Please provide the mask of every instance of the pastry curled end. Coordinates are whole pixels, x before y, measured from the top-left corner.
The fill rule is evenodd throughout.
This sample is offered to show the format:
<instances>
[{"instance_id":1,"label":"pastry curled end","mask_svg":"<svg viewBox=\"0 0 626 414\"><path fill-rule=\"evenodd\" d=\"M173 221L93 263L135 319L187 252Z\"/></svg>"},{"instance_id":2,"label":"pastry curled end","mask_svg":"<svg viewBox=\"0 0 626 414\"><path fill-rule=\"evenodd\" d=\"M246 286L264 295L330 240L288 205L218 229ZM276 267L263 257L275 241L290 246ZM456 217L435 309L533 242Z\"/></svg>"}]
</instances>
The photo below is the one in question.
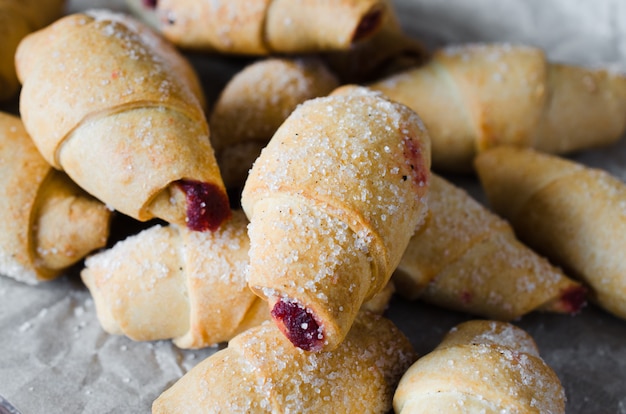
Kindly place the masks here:
<instances>
[{"instance_id":1,"label":"pastry curled end","mask_svg":"<svg viewBox=\"0 0 626 414\"><path fill-rule=\"evenodd\" d=\"M187 207L187 213L186 222L187 226L190 230L201 231L216 231L224 221L230 217L231 211L228 197L223 189L214 184L208 183L204 183L192 180L180 180L177 184L186 195Z\"/></svg>"},{"instance_id":2,"label":"pastry curled end","mask_svg":"<svg viewBox=\"0 0 626 414\"><path fill-rule=\"evenodd\" d=\"M282 299L277 301L271 311L271 315L281 331L289 340L293 345L306 351L317 351L323 346L324 338L323 327L317 323L312 312L298 303L288 300Z\"/></svg>"},{"instance_id":3,"label":"pastry curled end","mask_svg":"<svg viewBox=\"0 0 626 414\"><path fill-rule=\"evenodd\" d=\"M552 312L568 314L575 314L581 311L583 307L587 304L588 289L581 285L576 285L564 289L559 297L541 307L541 310Z\"/></svg>"},{"instance_id":4,"label":"pastry curled end","mask_svg":"<svg viewBox=\"0 0 626 414\"><path fill-rule=\"evenodd\" d=\"M352 43L355 43L370 37L380 29L383 23L384 17L383 8L375 8L368 13L364 15L355 30L352 39Z\"/></svg>"}]
</instances>

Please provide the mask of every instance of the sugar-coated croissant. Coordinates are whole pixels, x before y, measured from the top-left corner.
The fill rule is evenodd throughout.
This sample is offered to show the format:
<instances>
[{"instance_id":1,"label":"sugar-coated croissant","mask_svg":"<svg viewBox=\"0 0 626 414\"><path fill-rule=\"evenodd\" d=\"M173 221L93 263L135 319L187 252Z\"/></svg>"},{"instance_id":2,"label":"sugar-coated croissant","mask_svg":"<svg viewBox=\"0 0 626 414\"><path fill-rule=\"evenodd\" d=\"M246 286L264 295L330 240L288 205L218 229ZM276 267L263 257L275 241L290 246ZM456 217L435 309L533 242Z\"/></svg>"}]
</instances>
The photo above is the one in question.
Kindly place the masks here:
<instances>
[{"instance_id":1,"label":"sugar-coated croissant","mask_svg":"<svg viewBox=\"0 0 626 414\"><path fill-rule=\"evenodd\" d=\"M434 304L488 318L506 321L516 319L527 313L538 309L550 311L573 313L580 310L586 299L586 290L581 284L569 278L545 259L517 240L510 224L488 210L463 190L436 174L432 174L429 195L429 213L425 222L411 239L393 278L400 295L410 299L420 299Z\"/></svg>"},{"instance_id":2,"label":"sugar-coated croissant","mask_svg":"<svg viewBox=\"0 0 626 414\"><path fill-rule=\"evenodd\" d=\"M88 257L81 275L94 300L98 318L104 330L112 334L123 334L134 340L145 341L171 339L179 348L202 348L230 340L233 336L270 318L266 303L248 288L245 277L248 260L249 240L247 234L247 219L241 210L235 210L230 219L215 232L195 232L184 227L155 225L117 243L110 249L101 251ZM390 284L362 307L376 313L383 313L393 293L393 285Z\"/></svg>"},{"instance_id":3,"label":"sugar-coated croissant","mask_svg":"<svg viewBox=\"0 0 626 414\"><path fill-rule=\"evenodd\" d=\"M352 45L371 36L379 30L384 21L387 12L385 0L302 0L295 2L291 0L218 0L208 1L186 0L162 0L144 1L142 5L137 5L135 0L127 0L133 4L133 9L148 17L168 40L183 48L232 54L261 55L280 53L298 53L348 49Z\"/></svg>"},{"instance_id":4,"label":"sugar-coated croissant","mask_svg":"<svg viewBox=\"0 0 626 414\"><path fill-rule=\"evenodd\" d=\"M472 44L444 48L436 52L427 64L389 77L368 86L386 94L389 98L405 104L420 114L432 138L433 170L462 172L471 170L474 156L485 149L503 144L535 148L542 151L562 154L616 142L626 129L626 75L615 72L548 62L542 50L533 47L504 44Z\"/></svg>"},{"instance_id":5,"label":"sugar-coated croissant","mask_svg":"<svg viewBox=\"0 0 626 414\"><path fill-rule=\"evenodd\" d=\"M512 413L558 414L565 412L565 392L555 372L541 357L533 339L527 332L509 323L483 320L472 320L454 327L434 350L416 361L403 376L394 395L393 406L396 414L425 413L483 413L487 414Z\"/></svg>"},{"instance_id":6,"label":"sugar-coated croissant","mask_svg":"<svg viewBox=\"0 0 626 414\"><path fill-rule=\"evenodd\" d=\"M153 226L118 243L110 249L98 253L87 258L81 276L93 297L100 323L107 332L114 334L124 334L135 340L173 339L175 344L182 348L200 348L228 340L236 334L269 318L267 308L247 287L245 276L249 243L246 228L248 222L242 211L236 211L216 232L196 232L180 226Z\"/></svg>"},{"instance_id":7,"label":"sugar-coated croissant","mask_svg":"<svg viewBox=\"0 0 626 414\"><path fill-rule=\"evenodd\" d=\"M12 97L17 93L19 86L14 60L14 56L19 43L28 34L43 27L61 16L66 2L65 0L1 0L0 6L0 100L4 100Z\"/></svg>"},{"instance_id":8,"label":"sugar-coated croissant","mask_svg":"<svg viewBox=\"0 0 626 414\"><path fill-rule=\"evenodd\" d=\"M242 188L253 162L281 124L299 104L309 99L327 95L340 84L320 59L312 57L304 58L269 58L257 61L247 66L233 76L221 92L213 107L209 122L211 129L211 139L225 184L227 188Z\"/></svg>"},{"instance_id":9,"label":"sugar-coated croissant","mask_svg":"<svg viewBox=\"0 0 626 414\"><path fill-rule=\"evenodd\" d=\"M108 237L111 212L101 203L80 189L63 173L55 170L42 158L26 132L20 118L0 112L0 174L2 181L0 188L0 273L20 281L31 284L55 278L92 251L105 245Z\"/></svg>"},{"instance_id":10,"label":"sugar-coated croissant","mask_svg":"<svg viewBox=\"0 0 626 414\"><path fill-rule=\"evenodd\" d=\"M20 100L20 110L26 127L44 158L55 167L64 170L78 185L116 210L142 221L156 217L197 230L215 230L230 212L229 203L209 139L209 130L203 109L203 99L198 80L190 65L177 51L146 26L127 16L105 11L93 11L64 17L46 28L28 36L21 42L16 55L18 74L23 84Z\"/></svg>"},{"instance_id":11,"label":"sugar-coated croissant","mask_svg":"<svg viewBox=\"0 0 626 414\"><path fill-rule=\"evenodd\" d=\"M503 148L489 150L476 159L476 168L488 199L494 210L510 221L520 239L582 281L590 287L590 298L608 311L622 318L626 318L626 263L624 259L626 226L626 185L620 180L605 171L588 167L576 162L530 149Z\"/></svg>"},{"instance_id":12,"label":"sugar-coated croissant","mask_svg":"<svg viewBox=\"0 0 626 414\"><path fill-rule=\"evenodd\" d=\"M274 320L294 345L309 350L333 349L344 339L362 303L384 287L398 263L409 240L425 214L429 179L430 155L428 135L417 114L404 106L390 101L366 88L347 86L329 96L310 100L299 106L280 127L253 166L242 193L242 206L249 219L250 257L249 286L260 296L268 301Z\"/></svg>"},{"instance_id":13,"label":"sugar-coated croissant","mask_svg":"<svg viewBox=\"0 0 626 414\"><path fill-rule=\"evenodd\" d=\"M153 414L179 413L339 413L386 413L390 411L393 392L402 373L415 361L415 354L409 341L399 329L389 320L363 311L356 320L344 342L335 350L316 353L307 352L295 347L283 336L275 325L268 322L244 332L230 341L228 347L212 355L193 368L155 400L152 407Z\"/></svg>"}]
</instances>

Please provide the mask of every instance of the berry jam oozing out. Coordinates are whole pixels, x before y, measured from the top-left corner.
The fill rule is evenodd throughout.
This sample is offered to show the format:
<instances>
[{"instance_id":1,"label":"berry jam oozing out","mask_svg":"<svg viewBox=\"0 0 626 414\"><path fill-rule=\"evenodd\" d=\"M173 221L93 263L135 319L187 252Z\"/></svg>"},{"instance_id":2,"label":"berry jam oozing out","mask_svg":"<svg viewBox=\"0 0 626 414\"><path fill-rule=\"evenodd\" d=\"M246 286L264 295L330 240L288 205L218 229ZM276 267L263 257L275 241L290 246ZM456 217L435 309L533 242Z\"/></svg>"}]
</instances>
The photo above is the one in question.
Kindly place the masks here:
<instances>
[{"instance_id":1,"label":"berry jam oozing out","mask_svg":"<svg viewBox=\"0 0 626 414\"><path fill-rule=\"evenodd\" d=\"M356 42L363 39L367 37L378 29L382 23L383 19L383 15L382 10L378 9L371 12L364 16L357 27L352 38L352 42Z\"/></svg>"},{"instance_id":2,"label":"berry jam oozing out","mask_svg":"<svg viewBox=\"0 0 626 414\"><path fill-rule=\"evenodd\" d=\"M190 230L199 231L204 231L208 230L213 231L217 230L224 221L230 217L231 212L228 197L224 191L214 184L206 183L190 180L181 180L176 183L186 195L187 205L187 226Z\"/></svg>"},{"instance_id":3,"label":"berry jam oozing out","mask_svg":"<svg viewBox=\"0 0 626 414\"><path fill-rule=\"evenodd\" d=\"M151 9L155 9L157 6L158 0L142 0L142 3L144 7Z\"/></svg>"},{"instance_id":4,"label":"berry jam oozing out","mask_svg":"<svg viewBox=\"0 0 626 414\"><path fill-rule=\"evenodd\" d=\"M560 301L563 306L564 310L569 313L576 313L581 310L586 303L587 299L587 289L583 287L577 287L579 286L570 288L563 292L561 296Z\"/></svg>"},{"instance_id":5,"label":"berry jam oozing out","mask_svg":"<svg viewBox=\"0 0 626 414\"><path fill-rule=\"evenodd\" d=\"M314 351L320 349L323 343L323 336L320 329L311 312L294 302L279 300L272 309L271 314L274 319L279 322L281 330L293 345L307 351Z\"/></svg>"}]
</instances>

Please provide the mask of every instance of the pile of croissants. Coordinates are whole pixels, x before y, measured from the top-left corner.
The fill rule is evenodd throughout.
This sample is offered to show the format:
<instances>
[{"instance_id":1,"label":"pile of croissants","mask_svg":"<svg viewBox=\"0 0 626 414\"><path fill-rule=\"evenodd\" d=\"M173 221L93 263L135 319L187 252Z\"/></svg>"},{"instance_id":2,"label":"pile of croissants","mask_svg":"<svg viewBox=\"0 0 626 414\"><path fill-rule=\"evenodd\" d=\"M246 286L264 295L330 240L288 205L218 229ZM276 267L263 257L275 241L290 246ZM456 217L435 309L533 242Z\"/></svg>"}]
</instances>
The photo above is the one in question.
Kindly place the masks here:
<instances>
[{"instance_id":1,"label":"pile of croissants","mask_svg":"<svg viewBox=\"0 0 626 414\"><path fill-rule=\"evenodd\" d=\"M0 273L30 285L52 280L77 265L94 302L102 329L140 341L171 339L179 348L194 349L224 343L229 344L198 364L153 402L153 413L275 412L286 413L487 412L564 413L566 393L553 370L542 360L532 337L511 322L534 310L577 314L588 300L619 317L626 318L626 186L620 179L562 157L568 154L617 142L626 131L626 74L553 63L536 47L507 44L466 44L430 51L404 34L389 0L128 1L132 15L100 9L66 15L64 0L0 1L0 99L19 99L19 114L0 113L0 246ZM455 326L431 354L417 356L408 338L384 314L393 294L476 315L477 319ZM207 102L201 80L185 54L189 52L252 58L228 82L215 102ZM489 202L490 210L443 176L448 173L477 174ZM116 241L111 236L118 216L146 224Z\"/></svg>"}]
</instances>

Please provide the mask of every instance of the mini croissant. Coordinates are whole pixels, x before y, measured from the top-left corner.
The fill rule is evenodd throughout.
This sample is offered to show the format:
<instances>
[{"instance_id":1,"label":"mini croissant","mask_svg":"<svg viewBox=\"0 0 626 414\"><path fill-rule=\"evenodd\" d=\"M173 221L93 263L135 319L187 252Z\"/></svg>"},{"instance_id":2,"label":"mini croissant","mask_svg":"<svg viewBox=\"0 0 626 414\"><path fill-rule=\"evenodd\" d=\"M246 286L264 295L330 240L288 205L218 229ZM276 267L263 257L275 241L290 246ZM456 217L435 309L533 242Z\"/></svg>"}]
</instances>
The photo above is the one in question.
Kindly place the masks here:
<instances>
[{"instance_id":1,"label":"mini croissant","mask_svg":"<svg viewBox=\"0 0 626 414\"><path fill-rule=\"evenodd\" d=\"M394 390L401 375L415 359L414 350L405 336L389 319L362 311L357 318L344 342L336 350L317 353L307 352L295 347L285 338L274 324L268 322L244 332L231 340L226 348L212 355L194 367L155 400L152 407L152 414L195 413L361 413L383 414L389 412Z\"/></svg>"},{"instance_id":2,"label":"mini croissant","mask_svg":"<svg viewBox=\"0 0 626 414\"><path fill-rule=\"evenodd\" d=\"M111 211L104 205L82 190L63 173L54 169L42 158L26 132L20 119L12 115L0 113L0 176L3 177L0 192L0 273L26 283L32 284L56 278L65 270L92 251L104 246L108 239Z\"/></svg>"},{"instance_id":3,"label":"mini croissant","mask_svg":"<svg viewBox=\"0 0 626 414\"><path fill-rule=\"evenodd\" d=\"M602 170L588 167L574 161L528 149L501 147L487 151L476 158L476 167L488 200L496 212L509 220L522 240L563 268L590 287L590 299L615 315L626 319L626 261L622 260L625 249L626 219L624 208L626 204L626 183Z\"/></svg>"},{"instance_id":4,"label":"mini croissant","mask_svg":"<svg viewBox=\"0 0 626 414\"><path fill-rule=\"evenodd\" d=\"M465 191L433 173L429 195L429 213L425 222L412 237L393 278L399 294L407 298L420 300L487 318L507 321L516 319L537 309L575 314L585 304L586 290L580 283L571 279L545 259L517 240L510 224L490 211L472 198Z\"/></svg>"},{"instance_id":5,"label":"mini croissant","mask_svg":"<svg viewBox=\"0 0 626 414\"><path fill-rule=\"evenodd\" d=\"M403 375L394 396L393 405L396 414L425 413L480 413L493 414L504 413L565 414L565 392L556 374L541 357L533 339L527 332L509 323L483 320L472 320L453 327L436 349L419 359Z\"/></svg>"},{"instance_id":6,"label":"mini croissant","mask_svg":"<svg viewBox=\"0 0 626 414\"><path fill-rule=\"evenodd\" d=\"M365 88L346 86L326 97L309 100L298 107L281 126L254 164L242 193L242 206L249 219L250 255L249 286L260 296L267 300L274 320L296 346L313 351L335 348L346 335L361 305L387 284L411 236L424 217L430 172L430 155L428 134L417 115L409 109Z\"/></svg>"},{"instance_id":7,"label":"mini croissant","mask_svg":"<svg viewBox=\"0 0 626 414\"><path fill-rule=\"evenodd\" d=\"M391 99L405 104L420 114L432 138L433 170L461 172L471 171L473 156L486 149L502 144L534 148L545 152L562 154L610 144L620 138L626 129L626 76L617 72L548 62L543 50L531 47L497 43L451 46L437 51L426 64L388 77L369 85L373 89L381 91Z\"/></svg>"},{"instance_id":8,"label":"mini croissant","mask_svg":"<svg viewBox=\"0 0 626 414\"><path fill-rule=\"evenodd\" d=\"M156 217L200 231L217 229L230 213L229 202L209 138L209 129L203 108L204 98L201 94L197 77L189 64L175 49L147 27L128 16L101 10L67 16L47 27L26 37L20 44L16 57L18 74L23 84L20 100L20 109L25 126L45 159L56 168L63 170L82 188L116 210L141 221Z\"/></svg>"},{"instance_id":9,"label":"mini croissant","mask_svg":"<svg viewBox=\"0 0 626 414\"><path fill-rule=\"evenodd\" d=\"M387 15L386 1L380 0L273 0L218 0L206 1L186 0L157 0L137 5L135 0L127 0L133 4L133 9L144 15L171 41L182 48L231 54L260 55L315 52L331 50L346 50L356 43L370 37L380 29Z\"/></svg>"}]
</instances>

